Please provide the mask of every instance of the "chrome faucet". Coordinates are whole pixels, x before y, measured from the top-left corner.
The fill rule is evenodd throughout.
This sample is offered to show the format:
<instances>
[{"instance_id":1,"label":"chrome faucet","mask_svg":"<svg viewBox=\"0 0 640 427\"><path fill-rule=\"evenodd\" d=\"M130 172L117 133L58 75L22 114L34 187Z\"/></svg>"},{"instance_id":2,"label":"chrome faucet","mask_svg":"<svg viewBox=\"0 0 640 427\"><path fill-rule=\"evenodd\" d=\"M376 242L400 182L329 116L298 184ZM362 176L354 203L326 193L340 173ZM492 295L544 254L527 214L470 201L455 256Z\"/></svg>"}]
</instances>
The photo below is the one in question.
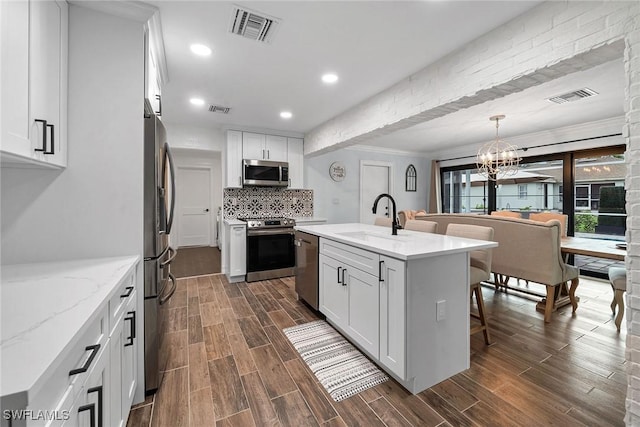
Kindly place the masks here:
<instances>
[{"instance_id":1,"label":"chrome faucet","mask_svg":"<svg viewBox=\"0 0 640 427\"><path fill-rule=\"evenodd\" d=\"M372 210L372 213L375 214L377 213L377 204L381 198L386 197L392 202L392 211L393 215L392 224L392 235L397 235L398 226L397 217L396 205L395 201L392 196L386 193L378 195L374 202Z\"/></svg>"}]
</instances>

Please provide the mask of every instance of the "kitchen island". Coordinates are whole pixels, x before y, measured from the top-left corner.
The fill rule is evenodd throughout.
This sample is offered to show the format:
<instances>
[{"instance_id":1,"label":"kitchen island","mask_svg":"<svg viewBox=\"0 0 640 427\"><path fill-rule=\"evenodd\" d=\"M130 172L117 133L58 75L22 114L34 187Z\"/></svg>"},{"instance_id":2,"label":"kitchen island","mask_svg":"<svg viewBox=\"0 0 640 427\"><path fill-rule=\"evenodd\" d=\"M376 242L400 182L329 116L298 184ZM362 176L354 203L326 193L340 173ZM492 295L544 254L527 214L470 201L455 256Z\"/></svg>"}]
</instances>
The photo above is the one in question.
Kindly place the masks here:
<instances>
[{"instance_id":1,"label":"kitchen island","mask_svg":"<svg viewBox=\"0 0 640 427\"><path fill-rule=\"evenodd\" d=\"M391 236L391 228L354 223L297 226L296 229L319 237L319 308L330 323L413 394L418 393L464 370L469 368L469 255L471 251L496 247L498 243L404 230L400 230L397 236Z\"/></svg>"}]
</instances>

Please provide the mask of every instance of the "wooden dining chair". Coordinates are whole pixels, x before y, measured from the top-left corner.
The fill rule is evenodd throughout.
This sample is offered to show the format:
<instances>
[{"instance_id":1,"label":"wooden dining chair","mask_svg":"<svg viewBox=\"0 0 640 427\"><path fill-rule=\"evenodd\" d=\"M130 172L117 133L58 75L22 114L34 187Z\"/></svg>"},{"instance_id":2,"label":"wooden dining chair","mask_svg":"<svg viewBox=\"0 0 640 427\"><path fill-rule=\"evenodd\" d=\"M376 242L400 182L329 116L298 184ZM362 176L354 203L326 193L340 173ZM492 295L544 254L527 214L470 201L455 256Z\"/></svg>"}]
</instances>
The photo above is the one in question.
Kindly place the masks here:
<instances>
[{"instance_id":1,"label":"wooden dining chair","mask_svg":"<svg viewBox=\"0 0 640 427\"><path fill-rule=\"evenodd\" d=\"M608 270L608 275L610 283L614 292L614 296L611 305L612 312L615 314L616 305L618 308L618 312L615 319L615 324L619 333L624 312L624 293L626 290L626 281L627 283L626 269L621 267L610 267Z\"/></svg>"},{"instance_id":2,"label":"wooden dining chair","mask_svg":"<svg viewBox=\"0 0 640 427\"><path fill-rule=\"evenodd\" d=\"M407 220L405 224L404 229L409 230L425 232L430 233L436 233L437 229L438 223L433 221L419 220Z\"/></svg>"},{"instance_id":3,"label":"wooden dining chair","mask_svg":"<svg viewBox=\"0 0 640 427\"><path fill-rule=\"evenodd\" d=\"M491 345L488 321L481 289L481 282L489 280L491 273L492 249L485 249L470 252L470 269L469 273L471 293L475 296L478 310L478 314L472 313L471 316L480 320L480 325L470 328L470 334L474 334L482 331L487 345ZM467 224L449 224L446 230L446 235L452 236L491 241L494 235L494 229L490 227L479 226Z\"/></svg>"}]
</instances>

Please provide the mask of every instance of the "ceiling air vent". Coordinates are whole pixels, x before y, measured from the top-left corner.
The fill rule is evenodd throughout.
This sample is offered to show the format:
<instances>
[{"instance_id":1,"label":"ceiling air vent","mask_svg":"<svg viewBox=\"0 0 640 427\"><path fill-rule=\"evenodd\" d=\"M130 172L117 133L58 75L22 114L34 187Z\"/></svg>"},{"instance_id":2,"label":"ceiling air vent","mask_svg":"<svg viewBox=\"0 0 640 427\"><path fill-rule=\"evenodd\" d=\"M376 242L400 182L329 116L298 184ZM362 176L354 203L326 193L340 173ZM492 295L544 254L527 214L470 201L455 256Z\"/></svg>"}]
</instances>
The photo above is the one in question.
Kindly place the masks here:
<instances>
[{"instance_id":1,"label":"ceiling air vent","mask_svg":"<svg viewBox=\"0 0 640 427\"><path fill-rule=\"evenodd\" d=\"M257 41L270 43L274 36L279 23L278 18L271 17L265 14L235 5L234 6L232 12L231 20L229 32Z\"/></svg>"},{"instance_id":2,"label":"ceiling air vent","mask_svg":"<svg viewBox=\"0 0 640 427\"><path fill-rule=\"evenodd\" d=\"M559 104L576 101L585 98L593 96L599 94L591 89L587 88L583 88L571 92L549 98L547 99L550 101Z\"/></svg>"},{"instance_id":3,"label":"ceiling air vent","mask_svg":"<svg viewBox=\"0 0 640 427\"><path fill-rule=\"evenodd\" d=\"M208 111L209 109L209 112L228 114L230 110L230 107L226 107L215 105L210 105Z\"/></svg>"}]
</instances>

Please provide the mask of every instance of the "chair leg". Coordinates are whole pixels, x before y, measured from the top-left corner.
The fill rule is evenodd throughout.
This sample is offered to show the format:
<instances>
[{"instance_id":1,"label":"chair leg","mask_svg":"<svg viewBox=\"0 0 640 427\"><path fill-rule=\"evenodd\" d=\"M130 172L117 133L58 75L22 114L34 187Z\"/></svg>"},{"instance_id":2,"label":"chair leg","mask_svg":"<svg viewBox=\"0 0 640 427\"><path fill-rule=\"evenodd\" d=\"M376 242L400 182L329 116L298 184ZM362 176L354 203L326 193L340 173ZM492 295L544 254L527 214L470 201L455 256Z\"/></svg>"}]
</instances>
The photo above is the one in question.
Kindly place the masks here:
<instances>
[{"instance_id":1,"label":"chair leg","mask_svg":"<svg viewBox=\"0 0 640 427\"><path fill-rule=\"evenodd\" d=\"M620 328L623 316L624 316L624 291L622 290L615 290L614 297L614 302L617 303L618 307L618 313L615 319L615 322L618 332L620 332Z\"/></svg>"},{"instance_id":2,"label":"chair leg","mask_svg":"<svg viewBox=\"0 0 640 427\"><path fill-rule=\"evenodd\" d=\"M571 286L569 290L569 297L573 308L573 312L574 314L578 307L578 304L575 295L576 290L579 283L579 278L577 277L571 280Z\"/></svg>"},{"instance_id":3,"label":"chair leg","mask_svg":"<svg viewBox=\"0 0 640 427\"><path fill-rule=\"evenodd\" d=\"M482 329L486 345L490 345L491 343L490 336L484 303L480 284L474 284L472 287L473 294L475 294L477 304L478 308L479 319L481 323L480 328L474 328L473 333L478 332Z\"/></svg>"},{"instance_id":4,"label":"chair leg","mask_svg":"<svg viewBox=\"0 0 640 427\"><path fill-rule=\"evenodd\" d=\"M615 314L615 309L617 305L617 302L615 296L615 289L612 284L611 288L614 294L610 306L613 314Z\"/></svg>"},{"instance_id":5,"label":"chair leg","mask_svg":"<svg viewBox=\"0 0 640 427\"><path fill-rule=\"evenodd\" d=\"M547 285L546 288L547 289L546 296L546 301L544 317L544 322L548 324L551 320L551 315L553 311L555 298L555 286Z\"/></svg>"}]
</instances>

